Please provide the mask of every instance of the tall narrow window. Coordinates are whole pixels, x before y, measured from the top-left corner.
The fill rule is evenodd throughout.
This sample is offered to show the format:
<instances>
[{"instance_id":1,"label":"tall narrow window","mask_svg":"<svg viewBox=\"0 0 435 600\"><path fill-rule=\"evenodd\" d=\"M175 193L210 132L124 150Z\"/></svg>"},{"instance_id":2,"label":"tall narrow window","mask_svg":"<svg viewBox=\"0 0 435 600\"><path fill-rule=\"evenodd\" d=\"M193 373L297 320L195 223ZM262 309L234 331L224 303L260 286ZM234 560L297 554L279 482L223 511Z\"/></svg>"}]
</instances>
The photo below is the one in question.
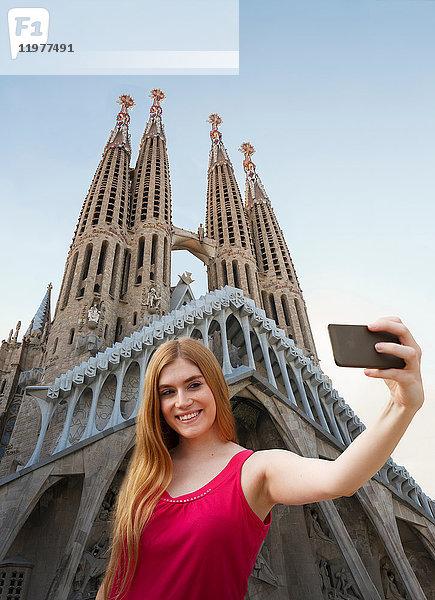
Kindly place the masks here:
<instances>
[{"instance_id":1,"label":"tall narrow window","mask_svg":"<svg viewBox=\"0 0 435 600\"><path fill-rule=\"evenodd\" d=\"M156 264L157 248L157 236L155 233L152 238L151 257L151 265L155 265Z\"/></svg>"},{"instance_id":2,"label":"tall narrow window","mask_svg":"<svg viewBox=\"0 0 435 600\"><path fill-rule=\"evenodd\" d=\"M261 293L262 298L263 308L265 311L267 316L269 316L270 312L269 309L269 305L267 295L267 293L263 290Z\"/></svg>"},{"instance_id":3,"label":"tall narrow window","mask_svg":"<svg viewBox=\"0 0 435 600\"><path fill-rule=\"evenodd\" d=\"M63 299L62 308L65 308L68 302L72 285L75 272L77 263L78 255L78 251L74 256L72 260L65 289L65 291Z\"/></svg>"},{"instance_id":4,"label":"tall narrow window","mask_svg":"<svg viewBox=\"0 0 435 600\"><path fill-rule=\"evenodd\" d=\"M118 318L116 323L115 336L115 342L120 341L121 339L123 327L122 326L121 318Z\"/></svg>"},{"instance_id":5,"label":"tall narrow window","mask_svg":"<svg viewBox=\"0 0 435 600\"><path fill-rule=\"evenodd\" d=\"M234 286L237 288L241 287L240 286L239 279L237 262L233 260L232 265L233 272Z\"/></svg>"},{"instance_id":6,"label":"tall narrow window","mask_svg":"<svg viewBox=\"0 0 435 600\"><path fill-rule=\"evenodd\" d=\"M252 287L251 276L249 268L247 264L245 264L246 282L247 280L248 292L251 297L252 295Z\"/></svg>"},{"instance_id":7,"label":"tall narrow window","mask_svg":"<svg viewBox=\"0 0 435 600\"><path fill-rule=\"evenodd\" d=\"M83 262L82 271L77 293L77 298L80 298L84 296L86 280L88 276L93 247L90 243L86 248Z\"/></svg>"},{"instance_id":8,"label":"tall narrow window","mask_svg":"<svg viewBox=\"0 0 435 600\"><path fill-rule=\"evenodd\" d=\"M287 326L291 326L291 319L288 304L287 299L283 294L281 297L281 302L286 324Z\"/></svg>"},{"instance_id":9,"label":"tall narrow window","mask_svg":"<svg viewBox=\"0 0 435 600\"><path fill-rule=\"evenodd\" d=\"M144 261L144 255L145 241L143 237L142 236L139 240L138 245L137 264L136 269L135 284L141 284L142 282L142 273Z\"/></svg>"},{"instance_id":10,"label":"tall narrow window","mask_svg":"<svg viewBox=\"0 0 435 600\"><path fill-rule=\"evenodd\" d=\"M168 266L169 268L168 261L168 241L166 237L164 239L164 246L163 267L163 281L165 285L168 285L169 283L167 279L168 279L168 270L169 272Z\"/></svg>"},{"instance_id":11,"label":"tall narrow window","mask_svg":"<svg viewBox=\"0 0 435 600\"><path fill-rule=\"evenodd\" d=\"M99 275L103 273L104 269L104 265L106 253L108 245L108 241L103 241L101 248L100 253L97 270L97 275Z\"/></svg>"},{"instance_id":12,"label":"tall narrow window","mask_svg":"<svg viewBox=\"0 0 435 600\"><path fill-rule=\"evenodd\" d=\"M127 292L130 266L131 252L125 249L124 255L123 268L121 280L121 288L120 297L123 298Z\"/></svg>"},{"instance_id":13,"label":"tall narrow window","mask_svg":"<svg viewBox=\"0 0 435 600\"><path fill-rule=\"evenodd\" d=\"M74 339L75 330L71 328L69 338L69 342L68 342L70 346L73 343Z\"/></svg>"},{"instance_id":14,"label":"tall narrow window","mask_svg":"<svg viewBox=\"0 0 435 600\"><path fill-rule=\"evenodd\" d=\"M117 244L114 255L113 263L112 267L111 282L109 292L112 297L114 297L118 268L119 258L120 252L120 248L119 244Z\"/></svg>"},{"instance_id":15,"label":"tall narrow window","mask_svg":"<svg viewBox=\"0 0 435 600\"><path fill-rule=\"evenodd\" d=\"M272 320L273 318L278 326L278 316L275 301L273 294L270 294L269 298L271 307L272 318Z\"/></svg>"},{"instance_id":16,"label":"tall narrow window","mask_svg":"<svg viewBox=\"0 0 435 600\"><path fill-rule=\"evenodd\" d=\"M225 261L222 261L221 265L222 267L222 271L224 287L226 285L228 285L228 279L227 266Z\"/></svg>"}]
</instances>

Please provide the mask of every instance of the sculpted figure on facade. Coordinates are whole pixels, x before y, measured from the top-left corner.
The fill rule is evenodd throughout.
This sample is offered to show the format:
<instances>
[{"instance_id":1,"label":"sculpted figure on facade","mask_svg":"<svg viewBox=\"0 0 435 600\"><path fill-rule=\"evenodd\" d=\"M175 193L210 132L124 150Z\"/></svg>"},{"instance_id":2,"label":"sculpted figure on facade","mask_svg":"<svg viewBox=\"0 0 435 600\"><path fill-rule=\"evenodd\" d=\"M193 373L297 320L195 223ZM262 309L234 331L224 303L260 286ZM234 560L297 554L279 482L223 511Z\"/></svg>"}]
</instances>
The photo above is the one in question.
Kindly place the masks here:
<instances>
[{"instance_id":1,"label":"sculpted figure on facade","mask_svg":"<svg viewBox=\"0 0 435 600\"><path fill-rule=\"evenodd\" d=\"M309 537L314 538L316 537L329 542L334 542L327 532L325 532L319 520L319 515L315 509L310 509L308 513L309 517Z\"/></svg>"},{"instance_id":2,"label":"sculpted figure on facade","mask_svg":"<svg viewBox=\"0 0 435 600\"><path fill-rule=\"evenodd\" d=\"M148 307L149 311L153 313L159 313L161 305L161 296L155 287L151 286L148 292L145 300L144 305Z\"/></svg>"},{"instance_id":3,"label":"sculpted figure on facade","mask_svg":"<svg viewBox=\"0 0 435 600\"><path fill-rule=\"evenodd\" d=\"M386 564L383 567L383 585L385 597L386 600L406 600L406 598L400 593L396 584L396 580L393 571L389 570Z\"/></svg>"},{"instance_id":4,"label":"sculpted figure on facade","mask_svg":"<svg viewBox=\"0 0 435 600\"><path fill-rule=\"evenodd\" d=\"M335 573L336 581L336 590L340 595L343 599L350 600L354 598L360 598L359 593L355 589L354 585L345 569L341 568L338 572Z\"/></svg>"},{"instance_id":5,"label":"sculpted figure on facade","mask_svg":"<svg viewBox=\"0 0 435 600\"><path fill-rule=\"evenodd\" d=\"M98 324L100 318L101 312L97 306L94 305L89 308L88 313L88 326L91 328L95 328Z\"/></svg>"},{"instance_id":6,"label":"sculpted figure on facade","mask_svg":"<svg viewBox=\"0 0 435 600\"><path fill-rule=\"evenodd\" d=\"M269 549L263 544L256 559L253 571L252 576L273 586L277 588L280 584L279 580L277 576L274 572L270 564L270 556Z\"/></svg>"}]
</instances>

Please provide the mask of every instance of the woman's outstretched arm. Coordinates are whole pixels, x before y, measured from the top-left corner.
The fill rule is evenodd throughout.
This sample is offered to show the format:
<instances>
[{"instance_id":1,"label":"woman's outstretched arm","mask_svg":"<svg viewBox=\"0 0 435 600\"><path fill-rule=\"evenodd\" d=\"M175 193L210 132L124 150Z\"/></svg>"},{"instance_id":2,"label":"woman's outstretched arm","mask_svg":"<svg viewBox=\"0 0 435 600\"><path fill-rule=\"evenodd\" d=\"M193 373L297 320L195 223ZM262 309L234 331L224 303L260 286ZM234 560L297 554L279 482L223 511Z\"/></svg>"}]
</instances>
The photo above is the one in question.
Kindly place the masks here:
<instances>
[{"instance_id":1,"label":"woman's outstretched arm","mask_svg":"<svg viewBox=\"0 0 435 600\"><path fill-rule=\"evenodd\" d=\"M376 344L376 350L403 358L407 365L402 369L366 369L365 374L370 377L384 379L390 390L390 397L385 407L375 422L359 435L335 461L301 457L291 452L283 450L269 450L255 453L251 467L255 470L258 478L263 484L256 487L262 498L257 498L264 507L270 507L277 503L290 504L300 504L330 499L342 496L350 496L375 474L384 465L403 435L416 412L422 406L424 397L420 369L421 350L404 324L396 317L386 317L379 320L369 327L372 331L387 331L398 335L401 344L388 343Z\"/></svg>"}]
</instances>

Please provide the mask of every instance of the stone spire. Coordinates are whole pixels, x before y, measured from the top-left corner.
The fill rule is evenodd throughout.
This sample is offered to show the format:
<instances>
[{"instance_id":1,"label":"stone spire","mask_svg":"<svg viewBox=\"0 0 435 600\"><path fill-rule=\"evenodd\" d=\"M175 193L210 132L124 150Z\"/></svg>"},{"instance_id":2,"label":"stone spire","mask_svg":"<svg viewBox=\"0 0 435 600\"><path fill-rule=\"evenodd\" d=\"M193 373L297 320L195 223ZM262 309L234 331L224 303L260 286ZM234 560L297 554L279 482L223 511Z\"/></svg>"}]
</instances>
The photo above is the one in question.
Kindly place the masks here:
<instances>
[{"instance_id":1,"label":"stone spire","mask_svg":"<svg viewBox=\"0 0 435 600\"><path fill-rule=\"evenodd\" d=\"M169 172L169 163L166 148L166 140L163 123L161 118L162 112L161 102L165 99L165 94L159 89L152 89L150 95L153 99L153 103L150 109L150 115L142 137L138 157L134 171L130 217L130 225L132 229L147 221L158 221L168 227L171 223L171 194Z\"/></svg>"},{"instance_id":2,"label":"stone spire","mask_svg":"<svg viewBox=\"0 0 435 600\"><path fill-rule=\"evenodd\" d=\"M259 287L263 306L268 316L276 321L279 327L285 330L289 336L293 338L296 344L303 349L306 354L318 360L304 299L287 245L269 198L253 163L252 156L255 151L254 147L246 141L239 149L244 155L243 167L246 174L245 203L246 212L257 259Z\"/></svg>"},{"instance_id":3,"label":"stone spire","mask_svg":"<svg viewBox=\"0 0 435 600\"><path fill-rule=\"evenodd\" d=\"M166 146L166 140L162 118L162 108L161 103L165 98L164 92L159 89L153 89L150 93L153 103L150 109L150 115L145 127L132 180L130 218L130 229L133 235L132 248L132 273L134 292L126 299L131 301L130 312L133 317L132 327L144 324L157 315L169 312L170 304L171 248L172 227L171 204L171 190L169 164Z\"/></svg>"},{"instance_id":4,"label":"stone spire","mask_svg":"<svg viewBox=\"0 0 435 600\"><path fill-rule=\"evenodd\" d=\"M128 127L130 120L129 110L135 106L134 100L127 94L122 94L117 101L121 106L121 110L117 115L115 128L110 133L108 141L105 146L101 160L96 171L88 193L82 207L74 236L73 243L80 239L95 233L96 229L112 227L120 232L124 233L127 223L129 176L129 167L131 151Z\"/></svg>"},{"instance_id":5,"label":"stone spire","mask_svg":"<svg viewBox=\"0 0 435 600\"><path fill-rule=\"evenodd\" d=\"M128 247L128 222L130 162L129 111L135 104L130 95L122 94L117 102L121 105L114 128L104 149L102 157L83 205L72 243L67 257L63 280L47 345L45 381L50 382L57 374L94 355L108 344L113 344L121 334L118 324L118 314L127 290L131 251Z\"/></svg>"},{"instance_id":6,"label":"stone spire","mask_svg":"<svg viewBox=\"0 0 435 600\"><path fill-rule=\"evenodd\" d=\"M221 116L213 112L207 121L212 125L210 133L212 143L209 158L207 197L206 226L207 236L217 242L215 259L207 266L209 291L227 285L241 288L247 296L253 299L259 306L260 300L258 287L256 262L248 225L239 189L234 174L234 170L225 147L222 141L222 135L218 128L222 122Z\"/></svg>"},{"instance_id":7,"label":"stone spire","mask_svg":"<svg viewBox=\"0 0 435 600\"><path fill-rule=\"evenodd\" d=\"M50 282L43 299L25 335L28 338L42 338L43 334L47 334L50 326L51 318L51 295L52 285Z\"/></svg>"}]
</instances>

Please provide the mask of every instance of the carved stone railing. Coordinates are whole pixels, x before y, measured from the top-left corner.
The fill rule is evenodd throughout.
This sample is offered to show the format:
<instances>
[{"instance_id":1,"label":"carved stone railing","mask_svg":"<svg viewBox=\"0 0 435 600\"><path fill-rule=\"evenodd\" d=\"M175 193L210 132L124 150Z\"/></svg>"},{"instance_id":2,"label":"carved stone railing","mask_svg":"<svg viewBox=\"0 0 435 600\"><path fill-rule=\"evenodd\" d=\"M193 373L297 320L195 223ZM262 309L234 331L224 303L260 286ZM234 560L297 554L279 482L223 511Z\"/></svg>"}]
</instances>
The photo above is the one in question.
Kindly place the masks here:
<instances>
[{"instance_id":1,"label":"carved stone railing","mask_svg":"<svg viewBox=\"0 0 435 600\"><path fill-rule=\"evenodd\" d=\"M234 376L262 372L268 383L268 389L276 392L276 397L290 406L297 407L302 415L311 422L342 450L366 428L333 387L330 380L320 370L271 319L238 289L227 286L199 298L161 318L62 375L49 387L28 387L26 392L36 399L41 409L42 418L39 436L33 454L25 467L35 466L40 461L50 423L61 415L61 431L53 450L52 455L123 423L134 420L140 404L146 368L151 355L157 346L167 340L185 336L201 339L205 345L209 346L209 336L216 330L220 330L219 349L224 376L230 381ZM399 466L390 458L375 477L402 499L409 502L433 520L435 513L435 503L424 493L404 467ZM127 375L133 362L138 374L133 400L126 402L125 393ZM111 375L114 375L111 395L102 402L101 392ZM81 415L81 428L77 428L78 408Z\"/></svg>"}]
</instances>

